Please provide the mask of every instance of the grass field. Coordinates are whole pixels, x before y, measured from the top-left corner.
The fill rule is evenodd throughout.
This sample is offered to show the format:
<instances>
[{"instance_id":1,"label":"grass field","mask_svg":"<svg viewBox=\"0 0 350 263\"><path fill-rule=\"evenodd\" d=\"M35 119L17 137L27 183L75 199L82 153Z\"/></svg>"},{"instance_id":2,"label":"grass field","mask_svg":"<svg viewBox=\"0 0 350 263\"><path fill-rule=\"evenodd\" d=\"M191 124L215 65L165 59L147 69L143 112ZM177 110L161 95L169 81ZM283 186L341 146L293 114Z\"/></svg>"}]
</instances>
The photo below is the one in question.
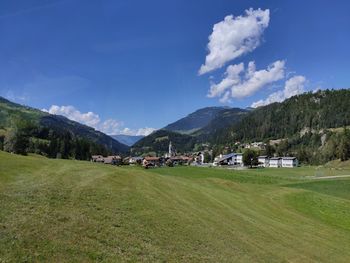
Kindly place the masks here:
<instances>
[{"instance_id":1,"label":"grass field","mask_svg":"<svg viewBox=\"0 0 350 263\"><path fill-rule=\"evenodd\" d=\"M136 167L119 167L68 160L52 160L37 156L23 157L0 152L0 262L92 262L96 261L113 262L124 261L169 262L350 262L350 178L314 180L315 175L350 174L347 166L340 169L307 167L293 169L263 169L239 171L211 168L181 167L144 170Z\"/></svg>"}]
</instances>

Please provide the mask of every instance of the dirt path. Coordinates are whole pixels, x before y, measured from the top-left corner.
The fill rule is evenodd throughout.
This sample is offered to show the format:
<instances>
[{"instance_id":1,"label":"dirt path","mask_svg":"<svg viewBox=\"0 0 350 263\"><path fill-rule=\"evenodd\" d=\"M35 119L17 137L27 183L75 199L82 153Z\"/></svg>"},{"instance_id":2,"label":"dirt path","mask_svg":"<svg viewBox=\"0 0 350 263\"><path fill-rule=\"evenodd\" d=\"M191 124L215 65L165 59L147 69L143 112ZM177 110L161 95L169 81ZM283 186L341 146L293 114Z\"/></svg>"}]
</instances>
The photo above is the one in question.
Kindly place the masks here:
<instances>
[{"instance_id":1,"label":"dirt path","mask_svg":"<svg viewBox=\"0 0 350 263\"><path fill-rule=\"evenodd\" d=\"M350 177L350 175L337 175L333 176L327 176L313 177L313 179L328 179L343 178Z\"/></svg>"}]
</instances>

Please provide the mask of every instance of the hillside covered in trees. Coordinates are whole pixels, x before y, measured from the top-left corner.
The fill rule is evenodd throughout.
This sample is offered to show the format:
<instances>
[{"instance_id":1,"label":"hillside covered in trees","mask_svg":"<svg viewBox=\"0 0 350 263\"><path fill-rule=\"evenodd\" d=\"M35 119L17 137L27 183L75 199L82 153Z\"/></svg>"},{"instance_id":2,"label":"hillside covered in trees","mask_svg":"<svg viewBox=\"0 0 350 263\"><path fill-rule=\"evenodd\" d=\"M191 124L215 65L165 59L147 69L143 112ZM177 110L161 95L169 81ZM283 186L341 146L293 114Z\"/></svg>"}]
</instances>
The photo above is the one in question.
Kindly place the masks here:
<instances>
[{"instance_id":1,"label":"hillside covered in trees","mask_svg":"<svg viewBox=\"0 0 350 263\"><path fill-rule=\"evenodd\" d=\"M179 134L175 135L172 131L172 137L176 137L178 143L173 143L178 150L183 149L189 151L192 146L192 150L201 149L201 145L209 145L215 152L230 151L240 151L238 144L259 141L266 142L268 150L263 153L270 155L276 154L282 156L295 155L303 162L316 164L339 158L345 160L350 158L350 132L346 127L350 125L350 90L344 89L340 90L324 90L313 93L307 93L293 97L281 103L275 103L251 110L233 109L222 110L204 127L188 135ZM140 151L145 151L166 152L169 141L163 140L162 144L154 144L159 134L155 133L139 141L135 146ZM167 138L169 131L162 131L161 137ZM275 145L270 145L270 140L280 141Z\"/></svg>"},{"instance_id":2,"label":"hillside covered in trees","mask_svg":"<svg viewBox=\"0 0 350 263\"><path fill-rule=\"evenodd\" d=\"M175 145L177 151L182 153L189 152L193 150L195 145L196 139L194 136L179 133L166 130L162 129L152 133L139 141L134 145L131 149L132 154L137 155L147 154L152 155L159 155L168 151L169 142L171 141L173 145Z\"/></svg>"},{"instance_id":3,"label":"hillside covered in trees","mask_svg":"<svg viewBox=\"0 0 350 263\"><path fill-rule=\"evenodd\" d=\"M17 104L0 97L0 150L4 150L10 152L25 154L29 152L36 153L53 158L71 158L83 160L88 160L92 154L111 154L124 153L128 151L128 147L122 144L110 137L92 128L70 120L62 116L48 114L39 110Z\"/></svg>"},{"instance_id":4,"label":"hillside covered in trees","mask_svg":"<svg viewBox=\"0 0 350 263\"><path fill-rule=\"evenodd\" d=\"M170 124L163 128L165 130L181 133L185 134L189 134L201 129L206 126L214 119L219 115L221 115L221 112L225 110L227 108L223 107L207 107L198 110Z\"/></svg>"},{"instance_id":5,"label":"hillside covered in trees","mask_svg":"<svg viewBox=\"0 0 350 263\"><path fill-rule=\"evenodd\" d=\"M342 127L350 125L350 90L337 90L335 91L326 90L313 93L308 93L290 98L282 103L274 103L254 110L239 122L229 128L229 133L223 136L231 135L229 138L241 140L263 140L269 138L285 138L300 133L305 133L309 131L320 131L324 129Z\"/></svg>"},{"instance_id":6,"label":"hillside covered in trees","mask_svg":"<svg viewBox=\"0 0 350 263\"><path fill-rule=\"evenodd\" d=\"M142 139L132 146L132 153L147 154L147 153L156 154L161 154L168 151L168 146L170 141L174 144L179 152L186 152L197 151L203 149L202 144L215 138L218 132L222 130L222 129L240 121L249 111L244 109L223 107L208 107L196 111L181 119L169 125L164 128L149 135ZM198 116L199 120L195 120ZM193 131L190 134L189 131Z\"/></svg>"}]
</instances>

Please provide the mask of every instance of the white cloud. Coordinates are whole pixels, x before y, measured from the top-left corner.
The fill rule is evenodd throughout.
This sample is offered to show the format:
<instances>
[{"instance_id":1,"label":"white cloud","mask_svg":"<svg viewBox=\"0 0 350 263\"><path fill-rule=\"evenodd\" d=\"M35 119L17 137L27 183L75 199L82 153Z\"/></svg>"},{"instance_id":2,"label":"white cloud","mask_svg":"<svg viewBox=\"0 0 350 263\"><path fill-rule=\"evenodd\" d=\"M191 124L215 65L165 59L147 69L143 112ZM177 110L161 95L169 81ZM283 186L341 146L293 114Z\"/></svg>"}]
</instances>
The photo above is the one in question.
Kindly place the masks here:
<instances>
[{"instance_id":1,"label":"white cloud","mask_svg":"<svg viewBox=\"0 0 350 263\"><path fill-rule=\"evenodd\" d=\"M121 134L130 135L134 135L138 136L143 135L141 136L146 136L157 130L154 128L146 127L144 128L134 129L124 128Z\"/></svg>"},{"instance_id":2,"label":"white cloud","mask_svg":"<svg viewBox=\"0 0 350 263\"><path fill-rule=\"evenodd\" d=\"M123 124L124 123L113 119L108 119L97 125L96 129L100 130L105 133L111 135L120 134L120 129L122 128Z\"/></svg>"},{"instance_id":3,"label":"white cloud","mask_svg":"<svg viewBox=\"0 0 350 263\"><path fill-rule=\"evenodd\" d=\"M276 102L281 102L290 97L300 94L304 92L304 87L306 82L306 78L303 76L294 76L286 81L284 89L273 93L268 96L265 100L261 100L254 102L251 106L251 107L256 108L262 106L263 106Z\"/></svg>"},{"instance_id":4,"label":"white cloud","mask_svg":"<svg viewBox=\"0 0 350 263\"><path fill-rule=\"evenodd\" d=\"M109 119L102 121L98 114L91 112L82 113L77 109L73 106L61 106L53 105L48 109L43 109L43 111L53 114L58 115L62 115L70 119L94 128L107 134L112 135L120 134L133 135L142 135L146 136L157 129L147 127L138 129L131 129L124 127L124 123L120 121L113 119Z\"/></svg>"},{"instance_id":5,"label":"white cloud","mask_svg":"<svg viewBox=\"0 0 350 263\"><path fill-rule=\"evenodd\" d=\"M76 121L92 127L96 127L100 122L101 121L98 115L92 112L82 113L74 107L72 106L62 106L52 105L49 110L44 110L51 114L67 116L66 117L74 121Z\"/></svg>"},{"instance_id":6,"label":"white cloud","mask_svg":"<svg viewBox=\"0 0 350 263\"><path fill-rule=\"evenodd\" d=\"M211 84L209 92L208 97L216 97L221 96L224 92L227 98L228 96L226 90L231 87L237 85L241 82L241 78L240 74L244 71L244 65L245 64L241 63L240 64L228 66L226 71L225 74L225 78L219 83L218 84L212 83Z\"/></svg>"},{"instance_id":7,"label":"white cloud","mask_svg":"<svg viewBox=\"0 0 350 263\"><path fill-rule=\"evenodd\" d=\"M205 62L200 68L199 73L201 75L224 66L228 62L242 55L252 51L259 46L261 37L264 31L269 26L270 14L269 9L263 10L259 9L255 10L251 9L245 10L245 15L235 17L231 15L225 17L224 20L214 25L212 34L209 36L208 51L209 52L206 57Z\"/></svg>"},{"instance_id":8,"label":"white cloud","mask_svg":"<svg viewBox=\"0 0 350 263\"><path fill-rule=\"evenodd\" d=\"M300 94L304 92L304 87L306 80L307 79L303 76L295 76L286 81L285 86L284 92L285 98L289 98L296 95Z\"/></svg>"},{"instance_id":9,"label":"white cloud","mask_svg":"<svg viewBox=\"0 0 350 263\"><path fill-rule=\"evenodd\" d=\"M220 102L227 102L232 98L243 98L249 96L253 94L263 87L284 78L285 65L285 61L278 60L270 65L265 69L257 71L256 69L255 62L252 61L248 63L248 67L245 71L243 63L228 66L225 74L225 78L220 82L216 84L212 83L207 97L221 97Z\"/></svg>"}]
</instances>

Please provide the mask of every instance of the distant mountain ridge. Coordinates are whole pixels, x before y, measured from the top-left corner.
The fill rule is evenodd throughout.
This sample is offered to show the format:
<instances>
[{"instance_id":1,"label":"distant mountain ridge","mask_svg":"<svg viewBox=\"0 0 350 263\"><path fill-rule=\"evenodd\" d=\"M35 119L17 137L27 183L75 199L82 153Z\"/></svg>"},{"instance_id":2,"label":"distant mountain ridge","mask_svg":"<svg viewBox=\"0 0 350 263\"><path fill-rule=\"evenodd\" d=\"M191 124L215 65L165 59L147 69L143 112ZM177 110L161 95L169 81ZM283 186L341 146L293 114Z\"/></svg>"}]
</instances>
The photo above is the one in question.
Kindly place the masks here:
<instances>
[{"instance_id":1,"label":"distant mountain ridge","mask_svg":"<svg viewBox=\"0 0 350 263\"><path fill-rule=\"evenodd\" d=\"M218 131L225 127L227 127L241 120L249 111L244 109L224 107L208 107L198 110L179 120L168 125L164 128L155 132L139 141L132 146L132 150L137 153L148 152L166 152L170 141L181 151L192 151L196 144L200 144L207 141L210 141L213 136L215 136Z\"/></svg>"},{"instance_id":2,"label":"distant mountain ridge","mask_svg":"<svg viewBox=\"0 0 350 263\"><path fill-rule=\"evenodd\" d=\"M120 134L118 135L109 135L113 138L121 143L122 143L128 146L132 146L133 145L140 140L146 136L140 135L128 135Z\"/></svg>"},{"instance_id":3,"label":"distant mountain ridge","mask_svg":"<svg viewBox=\"0 0 350 263\"><path fill-rule=\"evenodd\" d=\"M95 129L77 122L71 120L63 116L59 115L54 115L48 114L50 115L43 116L40 120L40 124L45 127L57 130L57 131L64 130L68 131L80 137L85 138L103 146L110 150L114 153L125 153L129 150L128 146L101 132L96 130Z\"/></svg>"},{"instance_id":4,"label":"distant mountain ridge","mask_svg":"<svg viewBox=\"0 0 350 263\"><path fill-rule=\"evenodd\" d=\"M135 155L140 155L146 153L153 153L157 154L167 152L168 150L169 142L171 141L173 145L176 145L176 150L182 152L190 152L194 147L196 141L195 137L187 134L183 134L176 132L161 129L156 131L145 137L136 143L131 147L131 153Z\"/></svg>"},{"instance_id":5,"label":"distant mountain ridge","mask_svg":"<svg viewBox=\"0 0 350 263\"><path fill-rule=\"evenodd\" d=\"M199 130L209 124L219 113L228 108L222 107L207 107L200 109L170 124L163 128L163 130L165 130L186 134L190 134L194 132Z\"/></svg>"},{"instance_id":6,"label":"distant mountain ridge","mask_svg":"<svg viewBox=\"0 0 350 263\"><path fill-rule=\"evenodd\" d=\"M107 135L90 127L71 120L63 116L50 114L37 109L15 103L8 100L0 96L0 137L3 139L7 132L14 128L15 121L29 122L31 126L31 136L35 141L39 140L46 143L50 147L51 141L47 139L49 135L48 133L50 130L55 133L55 137L62 138L68 135L72 138L86 140L82 143L90 142L105 148L108 151L115 154L120 153L126 153L130 148L126 145L121 143Z\"/></svg>"},{"instance_id":7,"label":"distant mountain ridge","mask_svg":"<svg viewBox=\"0 0 350 263\"><path fill-rule=\"evenodd\" d=\"M194 135L199 137L201 141L205 141L216 135L218 132L225 128L240 122L242 118L244 118L250 111L250 110L238 108L225 108L219 112L218 113L215 118L214 118L205 126L193 134Z\"/></svg>"}]
</instances>

